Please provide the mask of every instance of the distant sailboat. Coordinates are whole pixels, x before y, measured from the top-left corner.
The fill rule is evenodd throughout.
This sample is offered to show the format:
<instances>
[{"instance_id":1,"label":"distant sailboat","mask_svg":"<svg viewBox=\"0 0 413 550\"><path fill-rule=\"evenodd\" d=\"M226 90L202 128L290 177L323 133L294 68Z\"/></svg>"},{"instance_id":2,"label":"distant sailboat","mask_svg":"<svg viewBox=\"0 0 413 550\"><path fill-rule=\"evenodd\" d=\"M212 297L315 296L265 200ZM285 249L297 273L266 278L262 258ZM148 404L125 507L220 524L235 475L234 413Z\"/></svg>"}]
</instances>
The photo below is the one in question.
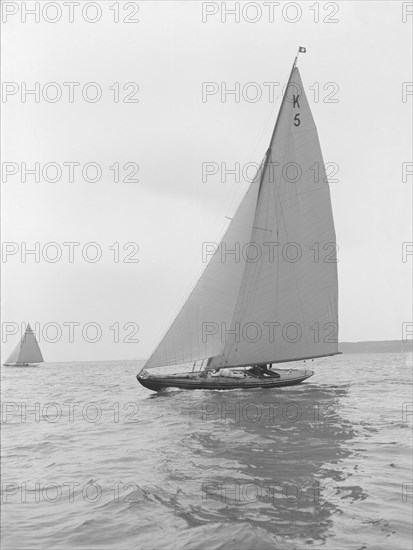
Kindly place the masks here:
<instances>
[{"instance_id":1,"label":"distant sailboat","mask_svg":"<svg viewBox=\"0 0 413 550\"><path fill-rule=\"evenodd\" d=\"M175 320L137 377L138 381L147 388L155 391L168 387L191 389L221 389L271 387L297 384L315 373L308 370L275 370L272 364L336 355L338 351L338 286L335 253L335 234L329 187L316 128L296 63L298 55L293 65L268 150L258 171L231 222L220 244ZM176 374L153 374L149 371L162 367L189 364L199 371ZM228 254L222 259L222 249L233 251L248 245L252 246L251 254Z\"/></svg>"},{"instance_id":2,"label":"distant sailboat","mask_svg":"<svg viewBox=\"0 0 413 550\"><path fill-rule=\"evenodd\" d=\"M44 362L42 354L34 333L29 324L28 325L24 335L4 365L7 366L34 366L39 363Z\"/></svg>"}]
</instances>

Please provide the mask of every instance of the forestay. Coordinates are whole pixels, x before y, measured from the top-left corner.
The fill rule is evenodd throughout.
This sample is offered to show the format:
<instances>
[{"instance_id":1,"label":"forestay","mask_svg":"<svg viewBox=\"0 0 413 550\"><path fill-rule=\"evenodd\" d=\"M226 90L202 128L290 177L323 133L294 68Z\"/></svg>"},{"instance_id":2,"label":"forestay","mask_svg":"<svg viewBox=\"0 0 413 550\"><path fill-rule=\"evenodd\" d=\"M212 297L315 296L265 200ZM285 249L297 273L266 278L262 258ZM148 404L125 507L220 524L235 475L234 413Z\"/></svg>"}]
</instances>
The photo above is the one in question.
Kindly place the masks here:
<instances>
[{"instance_id":1,"label":"forestay","mask_svg":"<svg viewBox=\"0 0 413 550\"><path fill-rule=\"evenodd\" d=\"M337 353L338 323L338 296L336 242L329 188L316 127L309 106L298 69L293 67L264 164L245 196L218 250L211 259L204 272L169 330L144 367L151 368L211 358L210 367L234 366L265 362L278 362L333 354ZM233 250L237 245L244 250L246 245L250 252L241 256L226 254L223 262L222 249Z\"/></svg>"}]
</instances>

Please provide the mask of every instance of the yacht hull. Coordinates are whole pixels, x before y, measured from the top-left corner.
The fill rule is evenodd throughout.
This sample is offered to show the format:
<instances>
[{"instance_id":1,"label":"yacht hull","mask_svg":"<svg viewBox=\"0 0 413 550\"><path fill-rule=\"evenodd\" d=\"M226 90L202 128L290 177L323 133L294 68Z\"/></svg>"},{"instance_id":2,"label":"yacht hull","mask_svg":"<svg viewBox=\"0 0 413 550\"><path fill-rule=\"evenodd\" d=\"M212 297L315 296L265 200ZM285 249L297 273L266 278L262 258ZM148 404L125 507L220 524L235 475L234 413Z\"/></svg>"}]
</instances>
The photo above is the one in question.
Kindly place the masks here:
<instances>
[{"instance_id":1,"label":"yacht hull","mask_svg":"<svg viewBox=\"0 0 413 550\"><path fill-rule=\"evenodd\" d=\"M297 385L314 374L312 371L306 370L279 370L274 372L279 374L279 376L266 376L260 377L246 376L242 378L203 376L198 373L184 373L162 376L157 375L137 376L137 380L146 388L153 391L160 391L167 388L219 390L271 388Z\"/></svg>"}]
</instances>

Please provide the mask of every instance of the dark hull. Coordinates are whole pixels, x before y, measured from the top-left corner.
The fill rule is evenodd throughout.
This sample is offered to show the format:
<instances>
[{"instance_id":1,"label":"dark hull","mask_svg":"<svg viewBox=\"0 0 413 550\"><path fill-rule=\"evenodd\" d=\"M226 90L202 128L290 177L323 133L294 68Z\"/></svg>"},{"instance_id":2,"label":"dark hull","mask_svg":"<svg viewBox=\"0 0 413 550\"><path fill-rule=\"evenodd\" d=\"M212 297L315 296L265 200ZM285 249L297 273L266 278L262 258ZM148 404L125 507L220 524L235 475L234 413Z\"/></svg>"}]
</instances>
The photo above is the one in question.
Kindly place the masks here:
<instances>
[{"instance_id":1,"label":"dark hull","mask_svg":"<svg viewBox=\"0 0 413 550\"><path fill-rule=\"evenodd\" d=\"M39 365L39 363L4 363L3 366L14 367L35 367Z\"/></svg>"},{"instance_id":2,"label":"dark hull","mask_svg":"<svg viewBox=\"0 0 413 550\"><path fill-rule=\"evenodd\" d=\"M198 373L193 374L191 373L187 374L163 376L156 376L152 375L145 377L137 376L137 380L146 388L153 391L160 391L167 388L219 390L271 388L297 385L314 374L312 371L297 371L279 371L280 377L273 377L271 376L259 378L249 376L241 379L234 378L214 377L200 377Z\"/></svg>"}]
</instances>

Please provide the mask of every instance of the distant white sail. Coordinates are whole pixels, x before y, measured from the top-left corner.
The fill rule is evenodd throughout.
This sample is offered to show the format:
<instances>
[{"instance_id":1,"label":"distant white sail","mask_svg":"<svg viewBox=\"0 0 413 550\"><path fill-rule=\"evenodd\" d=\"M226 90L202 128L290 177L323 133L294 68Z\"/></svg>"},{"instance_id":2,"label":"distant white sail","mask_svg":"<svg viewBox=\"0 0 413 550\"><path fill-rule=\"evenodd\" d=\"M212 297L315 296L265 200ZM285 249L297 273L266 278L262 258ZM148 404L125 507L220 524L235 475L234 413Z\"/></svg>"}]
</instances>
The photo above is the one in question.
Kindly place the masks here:
<instances>
[{"instance_id":1,"label":"distant white sail","mask_svg":"<svg viewBox=\"0 0 413 550\"><path fill-rule=\"evenodd\" d=\"M18 362L19 356L20 354L22 341L19 341L19 342L11 354L6 362L6 364L13 364Z\"/></svg>"},{"instance_id":2,"label":"distant white sail","mask_svg":"<svg viewBox=\"0 0 413 550\"><path fill-rule=\"evenodd\" d=\"M304 90L298 69L294 67L281 107L264 166L251 185L221 243L220 248L213 257L169 330L146 364L145 369L211 358L209 367L216 367L278 362L335 354L338 350L338 291L335 234L329 188L316 129ZM237 248L245 251L249 246L250 253L229 255L220 253L223 247L228 250ZM216 332L207 330L205 326L216 327Z\"/></svg>"},{"instance_id":3,"label":"distant white sail","mask_svg":"<svg viewBox=\"0 0 413 550\"><path fill-rule=\"evenodd\" d=\"M43 357L34 333L29 324L28 325L24 335L6 362L6 364L14 364L37 363L44 362Z\"/></svg>"}]
</instances>

